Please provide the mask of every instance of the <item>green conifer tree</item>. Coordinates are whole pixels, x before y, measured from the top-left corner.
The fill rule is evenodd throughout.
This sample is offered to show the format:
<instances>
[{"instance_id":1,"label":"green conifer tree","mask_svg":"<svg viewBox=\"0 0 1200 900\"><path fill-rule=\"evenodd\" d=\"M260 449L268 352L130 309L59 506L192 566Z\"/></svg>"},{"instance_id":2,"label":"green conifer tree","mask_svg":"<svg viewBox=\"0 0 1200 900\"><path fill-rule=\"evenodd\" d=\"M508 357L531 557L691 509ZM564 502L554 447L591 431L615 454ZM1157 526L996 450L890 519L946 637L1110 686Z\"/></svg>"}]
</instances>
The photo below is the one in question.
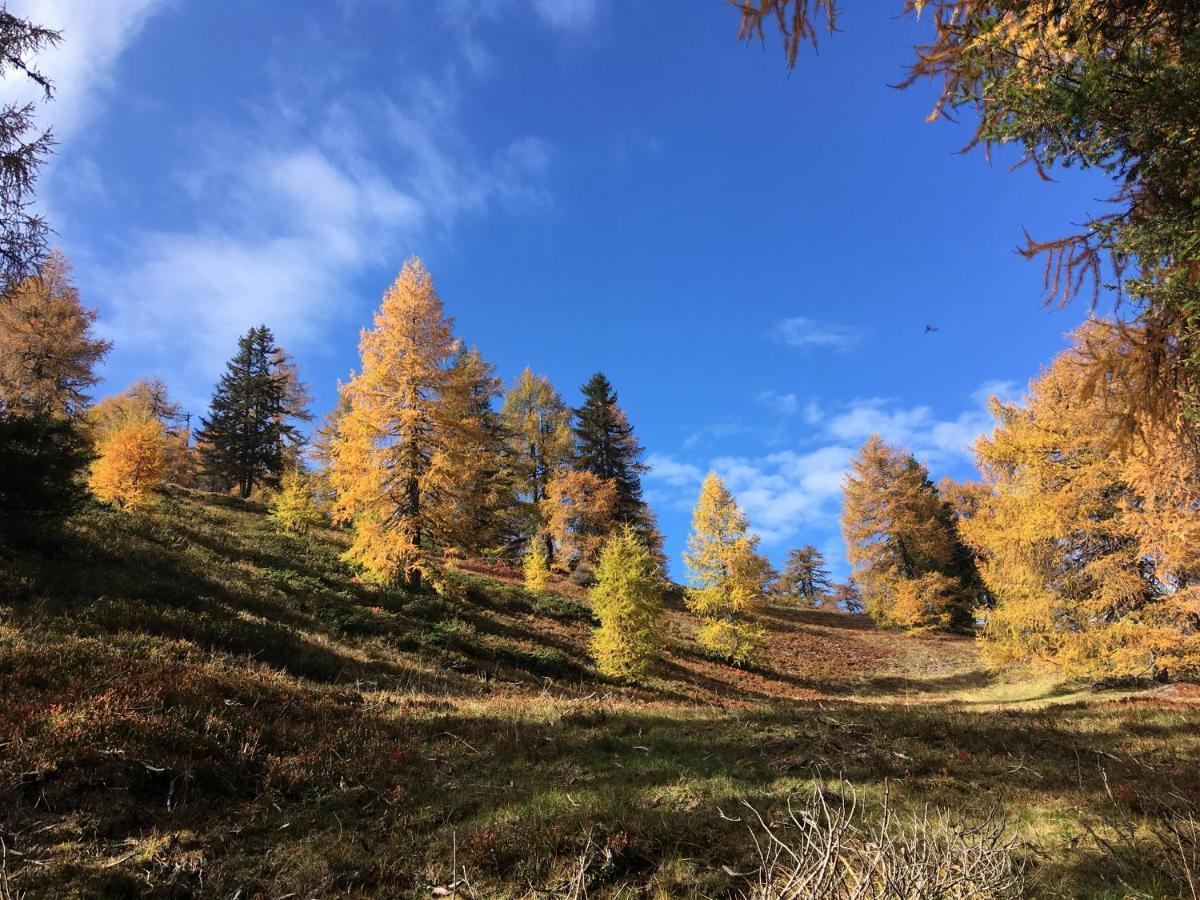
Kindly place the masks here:
<instances>
[{"instance_id":1,"label":"green conifer tree","mask_svg":"<svg viewBox=\"0 0 1200 900\"><path fill-rule=\"evenodd\" d=\"M662 537L655 518L642 496L641 476L648 470L642 459L644 449L633 434L633 428L624 409L619 406L617 394L608 378L598 371L582 386L583 404L574 411L573 430L575 441L575 455L573 466L577 471L588 472L615 484L617 498L615 513L616 522L631 524L662 568L666 565L662 552Z\"/></svg>"},{"instance_id":2,"label":"green conifer tree","mask_svg":"<svg viewBox=\"0 0 1200 900\"><path fill-rule=\"evenodd\" d=\"M807 545L801 548L791 550L788 555L785 568L777 583L776 593L784 599L799 605L812 607L822 604L827 599L832 588L832 581L822 553L815 546Z\"/></svg>"},{"instance_id":3,"label":"green conifer tree","mask_svg":"<svg viewBox=\"0 0 1200 900\"><path fill-rule=\"evenodd\" d=\"M214 486L222 490L236 488L241 497L248 497L256 485L277 486L290 455L289 449L301 439L294 421L307 417L307 411L294 405L294 367L280 368L277 361L283 359L268 326L262 325L251 329L238 341L238 353L229 361L214 393L209 416L201 419L197 442L204 471Z\"/></svg>"}]
</instances>

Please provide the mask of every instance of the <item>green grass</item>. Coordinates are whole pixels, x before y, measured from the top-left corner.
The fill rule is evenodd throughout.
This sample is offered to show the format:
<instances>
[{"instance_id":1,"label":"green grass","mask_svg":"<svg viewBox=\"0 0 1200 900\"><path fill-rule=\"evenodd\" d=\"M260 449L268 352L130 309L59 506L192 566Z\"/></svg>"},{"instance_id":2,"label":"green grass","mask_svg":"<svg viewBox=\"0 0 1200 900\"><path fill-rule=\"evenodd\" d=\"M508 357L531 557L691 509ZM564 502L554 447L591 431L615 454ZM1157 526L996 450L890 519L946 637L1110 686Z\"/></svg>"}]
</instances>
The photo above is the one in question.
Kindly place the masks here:
<instances>
[{"instance_id":1,"label":"green grass","mask_svg":"<svg viewBox=\"0 0 1200 900\"><path fill-rule=\"evenodd\" d=\"M531 595L518 586L463 572L449 573L441 593L411 594L364 585L339 559L346 537L328 530L300 538L276 534L255 505L175 490L145 517L91 508L54 555L9 557L0 580L0 832L6 847L6 889L32 897L423 896L465 874L476 897L552 896L587 857L589 896L723 896L755 862L753 842L737 811L743 799L768 812L821 779L845 776L874 810L886 790L903 810L934 803L967 820L995 802L1018 824L1033 895L1053 897L1170 897L1181 891L1149 829L1165 810L1200 800L1200 709L1150 693L1097 694L1049 678L986 672L969 640L879 633L859 617L775 608L768 610L769 641L755 667L739 671L704 657L691 644L695 626L672 597L666 627L669 656L646 687L623 686L598 678L585 656L591 613L579 596ZM1137 830L1118 852L1101 840L1126 818Z\"/></svg>"}]
</instances>

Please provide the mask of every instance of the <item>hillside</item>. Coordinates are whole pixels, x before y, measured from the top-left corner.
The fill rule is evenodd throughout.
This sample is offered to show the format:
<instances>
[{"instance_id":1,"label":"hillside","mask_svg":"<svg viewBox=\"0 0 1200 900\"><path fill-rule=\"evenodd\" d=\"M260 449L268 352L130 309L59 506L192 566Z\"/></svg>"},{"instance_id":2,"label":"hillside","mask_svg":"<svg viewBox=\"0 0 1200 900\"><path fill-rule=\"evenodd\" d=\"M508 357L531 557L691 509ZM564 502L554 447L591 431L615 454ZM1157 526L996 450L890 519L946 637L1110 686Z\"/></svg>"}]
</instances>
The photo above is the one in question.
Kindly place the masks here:
<instances>
[{"instance_id":1,"label":"hillside","mask_svg":"<svg viewBox=\"0 0 1200 900\"><path fill-rule=\"evenodd\" d=\"M332 530L299 537L277 535L256 505L175 488L144 516L95 507L76 520L69 543L52 555L4 559L0 604L0 832L5 850L0 897L228 897L425 896L455 890L462 896L720 896L743 888L758 859L742 799L767 812L810 790L815 778L847 778L869 809L887 792L900 810L932 804L965 819L1000 803L1016 830L1032 893L1041 896L1177 896L1182 883L1152 826L1163 813L1150 798L1197 801L1200 709L1182 687L1119 694L985 671L969 638L911 636L875 630L865 618L824 611L770 608L768 645L753 670L737 670L698 653L679 596L669 602L668 659L641 689L606 682L592 671L585 653L591 622L585 594L567 584L540 598L526 594L510 571L463 564L440 592L415 595L363 585L339 559L346 537Z\"/></svg>"}]
</instances>

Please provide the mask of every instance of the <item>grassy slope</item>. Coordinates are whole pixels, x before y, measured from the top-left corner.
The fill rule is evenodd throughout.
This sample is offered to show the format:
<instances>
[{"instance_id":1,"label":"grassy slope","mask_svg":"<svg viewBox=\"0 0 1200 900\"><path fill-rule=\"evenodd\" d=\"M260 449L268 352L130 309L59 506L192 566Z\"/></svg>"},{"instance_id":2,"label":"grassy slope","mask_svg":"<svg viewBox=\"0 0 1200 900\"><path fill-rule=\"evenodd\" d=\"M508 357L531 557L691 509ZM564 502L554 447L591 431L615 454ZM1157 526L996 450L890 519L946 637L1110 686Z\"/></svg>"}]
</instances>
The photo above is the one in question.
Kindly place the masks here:
<instances>
[{"instance_id":1,"label":"grassy slope","mask_svg":"<svg viewBox=\"0 0 1200 900\"><path fill-rule=\"evenodd\" d=\"M649 686L633 689L605 682L588 669L585 650L591 624L583 596L532 597L504 579L458 572L440 598L361 586L337 559L345 537L332 531L301 538L275 535L256 507L175 491L148 517L96 509L81 517L70 543L53 556L0 560L0 830L8 851L0 889L36 896L424 896L465 869L477 896L514 896L562 886L588 846L590 895L718 896L739 883L723 870L752 867L753 845L734 811L742 797L768 810L821 774L847 776L871 803L887 784L901 805L936 803L968 815L995 801L1021 820L1035 891L1042 896L1172 896L1172 886L1138 846L1126 858L1104 851L1088 833L1120 809L1138 818L1171 789L1197 799L1200 707L1158 694L1098 698L1045 680L995 680L981 668L971 640L875 632L863 618L816 611L769 609L770 642L757 669L740 672L697 654L690 639L695 628L675 599L668 616L670 656Z\"/></svg>"}]
</instances>

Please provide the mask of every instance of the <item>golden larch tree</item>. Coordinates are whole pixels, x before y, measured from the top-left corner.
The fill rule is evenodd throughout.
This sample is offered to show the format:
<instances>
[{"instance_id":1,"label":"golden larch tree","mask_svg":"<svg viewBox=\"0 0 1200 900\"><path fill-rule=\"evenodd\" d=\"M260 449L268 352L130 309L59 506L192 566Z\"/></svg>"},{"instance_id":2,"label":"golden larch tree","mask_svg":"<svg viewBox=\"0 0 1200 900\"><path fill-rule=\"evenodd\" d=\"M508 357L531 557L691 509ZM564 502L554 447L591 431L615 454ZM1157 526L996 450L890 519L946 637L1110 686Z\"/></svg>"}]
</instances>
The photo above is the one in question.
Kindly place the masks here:
<instances>
[{"instance_id":1,"label":"golden larch tree","mask_svg":"<svg viewBox=\"0 0 1200 900\"><path fill-rule=\"evenodd\" d=\"M510 446L513 474L520 504L521 524L526 540L531 540L545 528L542 503L548 498L550 482L570 465L575 440L571 428L571 411L548 379L526 368L506 394L501 413ZM552 555L552 547L547 543L545 553Z\"/></svg>"},{"instance_id":2,"label":"golden larch tree","mask_svg":"<svg viewBox=\"0 0 1200 900\"><path fill-rule=\"evenodd\" d=\"M166 443L164 429L157 419L146 417L128 422L117 429L100 445L98 457L93 464L89 480L89 487L98 498L126 509L147 505L152 498L153 491L162 485L164 479Z\"/></svg>"},{"instance_id":3,"label":"golden larch tree","mask_svg":"<svg viewBox=\"0 0 1200 900\"><path fill-rule=\"evenodd\" d=\"M339 389L344 408L329 442L329 481L334 492L333 513L338 520L353 523L354 536L346 557L380 580L402 579L411 589L420 587L423 575L432 569L432 557L446 536L436 512L451 486L445 482L447 467L431 465L446 429L444 400L451 368L458 347L429 272L415 257L406 262L398 278L386 291L371 328L363 330L360 340L361 370Z\"/></svg>"},{"instance_id":4,"label":"golden larch tree","mask_svg":"<svg viewBox=\"0 0 1200 900\"><path fill-rule=\"evenodd\" d=\"M295 534L304 534L311 528L322 524L323 518L317 503L310 477L297 468L289 468L282 477L279 491L273 499L269 517L280 531Z\"/></svg>"},{"instance_id":5,"label":"golden larch tree","mask_svg":"<svg viewBox=\"0 0 1200 900\"><path fill-rule=\"evenodd\" d=\"M492 365L484 360L477 349L461 346L447 369L437 420L436 448L430 461L430 479L444 488L431 498L430 513L446 547L474 555L498 548L507 542L514 526L510 521L515 503L513 478L507 458L502 425L492 403L500 396L501 387Z\"/></svg>"},{"instance_id":6,"label":"golden larch tree","mask_svg":"<svg viewBox=\"0 0 1200 900\"><path fill-rule=\"evenodd\" d=\"M688 541L685 559L691 585L685 594L688 607L704 621L697 640L703 647L737 664L749 663L763 630L753 619L764 598L771 575L770 564L757 551L759 539L750 532L748 520L716 472L711 472L705 477L693 516L693 529Z\"/></svg>"},{"instance_id":7,"label":"golden larch tree","mask_svg":"<svg viewBox=\"0 0 1200 900\"><path fill-rule=\"evenodd\" d=\"M955 612L962 607L962 585L957 579L939 571L930 571L915 577L903 579L895 585L888 616L891 623L910 630L947 630L955 625Z\"/></svg>"},{"instance_id":8,"label":"golden larch tree","mask_svg":"<svg viewBox=\"0 0 1200 900\"><path fill-rule=\"evenodd\" d=\"M609 537L601 550L596 567L596 582L591 590L592 608L600 624L593 634L590 649L599 671L606 676L632 681L643 679L661 653L662 639L659 623L662 610L662 590L661 569L652 552L631 524L622 524Z\"/></svg>"},{"instance_id":9,"label":"golden larch tree","mask_svg":"<svg viewBox=\"0 0 1200 900\"><path fill-rule=\"evenodd\" d=\"M545 542L538 535L530 541L523 559L523 578L526 589L535 593L543 591L548 585L551 572Z\"/></svg>"},{"instance_id":10,"label":"golden larch tree","mask_svg":"<svg viewBox=\"0 0 1200 900\"><path fill-rule=\"evenodd\" d=\"M987 614L983 646L993 660L1041 661L1086 676L1159 676L1200 672L1200 482L1197 449L1186 429L1164 422L1150 440L1124 455L1115 451L1109 434L1124 404L1107 402L1123 389L1118 385L1103 386L1084 397L1078 385L1098 341L1123 342L1123 329L1098 321L1084 326L1071 347L1031 384L1026 406L992 403L998 423L992 436L981 439L975 450L990 492L960 526L979 556L981 572L996 604Z\"/></svg>"},{"instance_id":11,"label":"golden larch tree","mask_svg":"<svg viewBox=\"0 0 1200 900\"><path fill-rule=\"evenodd\" d=\"M156 419L163 425L165 446L165 480L179 485L194 486L196 481L196 464L194 451L190 444L190 433L186 424L187 418L180 405L171 399L165 381L156 377L138 379L120 393L104 397L88 410L84 419L84 429L93 446L99 448L113 433L126 424L150 418Z\"/></svg>"},{"instance_id":12,"label":"golden larch tree","mask_svg":"<svg viewBox=\"0 0 1200 900\"><path fill-rule=\"evenodd\" d=\"M562 572L577 572L585 581L593 571L596 558L605 540L617 525L618 492L615 482L610 479L603 479L590 472L565 470L551 480L547 487L547 497L542 502L542 514L553 551L553 566Z\"/></svg>"},{"instance_id":13,"label":"golden larch tree","mask_svg":"<svg viewBox=\"0 0 1200 900\"><path fill-rule=\"evenodd\" d=\"M889 447L878 435L871 435L863 445L844 479L841 525L855 581L860 585L866 610L877 623L914 628L962 627L969 623L972 599L965 586L948 593L944 582L923 578L931 574L951 576L960 562L950 511L929 479L927 470L909 453ZM923 602L917 602L915 592L925 587L937 587ZM902 593L905 603L897 605Z\"/></svg>"},{"instance_id":14,"label":"golden larch tree","mask_svg":"<svg viewBox=\"0 0 1200 900\"><path fill-rule=\"evenodd\" d=\"M99 381L93 370L111 348L110 342L94 338L92 331L97 311L83 307L71 278L71 266L61 252L53 251L45 259L38 274L17 283L0 304L0 409L14 415L71 419L81 414L88 405L87 389Z\"/></svg>"}]
</instances>

